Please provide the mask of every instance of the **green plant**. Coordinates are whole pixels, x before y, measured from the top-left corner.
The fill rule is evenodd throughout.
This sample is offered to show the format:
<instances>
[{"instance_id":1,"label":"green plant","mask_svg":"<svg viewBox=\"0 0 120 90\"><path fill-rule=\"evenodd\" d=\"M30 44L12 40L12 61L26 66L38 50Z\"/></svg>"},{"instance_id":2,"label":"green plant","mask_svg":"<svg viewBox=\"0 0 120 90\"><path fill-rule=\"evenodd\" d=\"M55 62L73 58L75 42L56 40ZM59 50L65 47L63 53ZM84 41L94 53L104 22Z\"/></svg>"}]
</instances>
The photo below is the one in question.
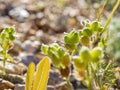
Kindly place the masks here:
<instances>
[{"instance_id":1,"label":"green plant","mask_svg":"<svg viewBox=\"0 0 120 90\"><path fill-rule=\"evenodd\" d=\"M102 80L100 84L98 80L100 79L99 75L96 74L99 73L100 69L101 68L97 68L98 64L104 61L100 59L104 59L103 56L104 56L103 51L103 47L101 47L105 44L100 45L98 44L103 42L99 41L98 41L100 33L102 32L103 27L99 22L95 21L94 21L90 23L86 23L85 28L81 30L77 31L74 30L69 33L65 33L64 37L64 41L65 47L61 46L60 46L56 43L51 44L50 46L46 45L43 44L41 50L42 48L42 52L50 57L54 66L59 70L63 78L64 77L68 82L70 71L69 73L70 69L69 66L71 61L71 64L73 61L74 68L77 72L76 75L78 74L80 80L87 86L89 90L91 90L94 88L91 86L98 87L102 90L103 85ZM94 82L99 86L94 85L93 81ZM81 44L81 46L79 49L78 45ZM69 87L70 90L73 88ZM78 55L74 54L77 53L78 53ZM93 43L97 42L96 43L96 44ZM72 56L72 58L69 57ZM70 86L70 84L67 85ZM72 54L69 53L71 52ZM91 40L92 38L92 42Z\"/></svg>"},{"instance_id":2,"label":"green plant","mask_svg":"<svg viewBox=\"0 0 120 90\"><path fill-rule=\"evenodd\" d=\"M26 78L26 83L25 90L46 90L46 87L48 79L50 67L50 62L48 57L43 58L39 63L36 71L35 73L35 64L32 62L29 64Z\"/></svg>"},{"instance_id":3,"label":"green plant","mask_svg":"<svg viewBox=\"0 0 120 90\"><path fill-rule=\"evenodd\" d=\"M3 61L3 75L5 75L5 64L8 59L11 60L12 60L12 58L8 53L8 52L13 46L13 42L15 39L15 35L14 35L15 33L15 29L12 27L8 27L4 28L4 29L0 34L0 46L1 50L0 48L0 54L2 58L1 58Z\"/></svg>"},{"instance_id":4,"label":"green plant","mask_svg":"<svg viewBox=\"0 0 120 90\"><path fill-rule=\"evenodd\" d=\"M69 79L70 67L69 69L70 63L70 56L68 52L67 53L65 48L60 46L56 43L51 44L50 46L42 44L42 47L41 48L43 53L49 56L51 59L53 66L57 68L60 72L63 78L65 78L67 82L69 88L72 89L71 85L70 84Z\"/></svg>"},{"instance_id":5,"label":"green plant","mask_svg":"<svg viewBox=\"0 0 120 90\"><path fill-rule=\"evenodd\" d=\"M76 75L77 79L81 80L84 85L89 89L87 90L106 90L114 84L116 78L114 72L114 61L109 59L110 60L108 60L106 52L108 37L108 31L106 31L106 29L115 11L119 5L120 1L120 0L118 0L112 11L109 16L104 26L98 21L96 21L85 23L85 25L83 29L81 30L74 30L69 33L65 33L64 36L64 44L65 45L61 46L56 43L54 43L49 46L50 45L45 45L43 44L41 48L42 52L50 57L51 60L53 65L59 70L63 78L65 78L67 82L69 90L72 90L72 87L69 81L70 69L70 64L73 64L75 72L75 77Z\"/></svg>"}]
</instances>

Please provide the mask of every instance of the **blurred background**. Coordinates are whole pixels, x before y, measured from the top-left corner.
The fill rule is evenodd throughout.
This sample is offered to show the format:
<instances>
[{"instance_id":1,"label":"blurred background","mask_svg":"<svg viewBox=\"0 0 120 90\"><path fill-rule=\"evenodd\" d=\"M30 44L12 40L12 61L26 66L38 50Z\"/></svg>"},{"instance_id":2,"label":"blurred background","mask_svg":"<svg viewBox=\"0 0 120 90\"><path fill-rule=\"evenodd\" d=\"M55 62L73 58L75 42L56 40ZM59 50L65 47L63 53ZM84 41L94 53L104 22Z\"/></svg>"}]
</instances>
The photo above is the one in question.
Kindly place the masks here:
<instances>
[{"instance_id":1,"label":"blurred background","mask_svg":"<svg viewBox=\"0 0 120 90\"><path fill-rule=\"evenodd\" d=\"M0 31L2 31L3 27L10 26L14 26L16 30L16 40L15 40L13 49L8 52L13 56L14 59L20 63L23 63L26 67L32 61L36 64L45 56L40 53L40 47L42 43L47 44L49 44L53 42L58 42L63 39L62 37L64 32L69 32L73 29L77 29L78 30L83 28L83 22L91 21L96 20L97 16L98 10L101 10L104 4L105 0L0 0ZM51 78L48 83L48 88L52 88L53 86L58 84L63 85L65 85L60 83L63 82L62 78L58 78L59 74L55 70L50 72L50 78ZM115 4L117 0L109 0L105 7L101 16L101 20L104 24L104 22L107 18ZM71 82L72 82L75 89L82 87L84 88L85 87L79 84L82 84L73 78L75 77L71 77ZM114 20L114 22L120 22L120 7L119 7L116 12L113 18ZM56 89L57 90L68 90L66 89ZM54 90L54 89L50 89L50 90ZM114 19L114 18L118 18L116 19ZM59 87L60 86L56 87L59 88Z\"/></svg>"}]
</instances>

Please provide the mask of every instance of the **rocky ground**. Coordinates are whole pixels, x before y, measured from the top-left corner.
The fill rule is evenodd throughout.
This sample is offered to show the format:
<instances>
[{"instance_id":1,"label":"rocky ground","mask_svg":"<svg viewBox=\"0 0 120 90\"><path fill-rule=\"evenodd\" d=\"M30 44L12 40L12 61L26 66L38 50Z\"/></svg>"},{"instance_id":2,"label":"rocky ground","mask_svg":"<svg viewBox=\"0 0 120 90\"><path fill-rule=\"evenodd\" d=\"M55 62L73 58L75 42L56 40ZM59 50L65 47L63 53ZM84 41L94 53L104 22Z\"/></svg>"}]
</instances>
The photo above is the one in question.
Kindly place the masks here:
<instances>
[{"instance_id":1,"label":"rocky ground","mask_svg":"<svg viewBox=\"0 0 120 90\"><path fill-rule=\"evenodd\" d=\"M13 58L14 58L15 62L7 62L5 67L6 71L6 75L2 77L2 69L3 69L2 65L2 61L0 61L0 90L24 90L25 86L25 79L27 68L27 67L32 60L37 66L37 64L44 56L44 55L40 53L40 47L42 43L49 44L53 42L58 42L64 38L60 38L63 34L63 32L68 32L72 30L73 28L77 29L81 29L83 27L82 22L82 21L86 20L95 20L97 13L97 9L103 5L96 3L95 3L91 5L89 4L84 0L0 0L0 31L2 31L3 27L10 26L14 26L16 29L16 40L14 41L14 45L13 49L9 51L9 52ZM48 83L47 90L67 90L66 83L61 77L56 69L53 68L50 70L50 74ZM73 75L71 75L70 81L71 81L75 90L79 90L79 88L84 89L86 88L78 81L77 81ZM110 13L105 10L103 14L104 16L103 21L106 17ZM118 15L120 14L115 14Z\"/></svg>"}]
</instances>

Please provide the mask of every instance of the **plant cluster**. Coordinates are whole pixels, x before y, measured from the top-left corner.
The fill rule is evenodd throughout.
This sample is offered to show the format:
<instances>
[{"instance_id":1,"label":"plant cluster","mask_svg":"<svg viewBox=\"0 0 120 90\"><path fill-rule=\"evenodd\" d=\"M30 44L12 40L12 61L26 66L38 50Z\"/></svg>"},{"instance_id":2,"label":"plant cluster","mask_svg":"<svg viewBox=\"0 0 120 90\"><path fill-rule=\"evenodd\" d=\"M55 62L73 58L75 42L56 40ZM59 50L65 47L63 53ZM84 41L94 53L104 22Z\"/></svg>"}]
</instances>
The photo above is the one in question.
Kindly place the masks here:
<instances>
[{"instance_id":1,"label":"plant cluster","mask_svg":"<svg viewBox=\"0 0 120 90\"><path fill-rule=\"evenodd\" d=\"M119 5L120 1L118 0L118 1L114 7L104 26L99 22L99 18L98 16L98 20L91 22L84 23L84 28L81 30L74 30L68 33L64 33L63 41L62 41L60 45L56 43L54 43L50 45L42 45L41 49L43 53L50 57L51 60L53 65L60 71L62 77L66 79L68 86L69 90L72 90L72 87L69 81L69 79L71 68L71 63L74 67L74 70L76 78L82 82L88 89L89 90L106 90L111 87L115 84L116 76L114 72L114 62L113 58L109 57L109 56L106 50L108 45L107 43L108 41L108 31L106 31L106 29L112 17L112 16ZM119 50L119 45L116 47L116 43L114 47L118 48ZM100 16L101 12L99 15Z\"/></svg>"},{"instance_id":2,"label":"plant cluster","mask_svg":"<svg viewBox=\"0 0 120 90\"><path fill-rule=\"evenodd\" d=\"M93 89L93 86L98 87L102 89L104 84L108 83L102 83L102 80L101 81L101 83L99 83L99 79L102 79L103 79L103 75L100 76L99 73L102 68L98 68L98 65L103 62L104 62L104 58L103 49L104 44L100 41L97 41L100 39L100 35L103 29L103 26L97 21L92 21L94 22L89 22L85 24L85 27L81 30L74 30L69 33L65 33L64 36L64 44L65 45L61 46L56 43L51 44L50 46L46 45L43 44L41 48L42 52L50 57L53 65L58 69L63 77L66 77L67 81L69 79L70 69L70 63L73 63L74 68L76 72L75 75L78 76L77 78L82 81L84 85L85 85L91 90ZM105 73L104 70L102 74ZM96 84L93 83L95 82Z\"/></svg>"},{"instance_id":3,"label":"plant cluster","mask_svg":"<svg viewBox=\"0 0 120 90\"><path fill-rule=\"evenodd\" d=\"M84 28L80 30L74 30L68 33L64 33L63 42L60 42L63 44L54 43L50 45L48 45L42 44L41 51L42 49L42 53L46 54L48 57L46 57L41 61L39 63L36 72L35 71L35 67L34 63L30 63L28 67L28 69L26 79L26 85L25 90L45 90L46 88L48 78L49 74L50 65L49 56L52 63L54 67L58 69L62 77L66 80L68 87L69 90L73 89L72 85L69 80L69 77L71 73L71 65L73 65L74 69L74 73L75 77L83 83L88 89L89 90L108 90L108 88L110 88L114 85L117 78L114 72L115 65L114 64L115 60L119 61L120 57L119 55L120 51L120 47L119 43L120 39L119 27L114 30L110 30L110 37L112 37L112 40L109 40L108 35L108 31L106 31L106 29L110 21L112 16L119 5L120 4L120 0L118 0L106 22L104 26L99 22L100 14L96 21L88 22L84 23ZM3 61L4 70L3 70L5 75L5 64L8 59L12 61L12 57L8 54L8 51L12 48L13 44L13 42L15 39L14 32L15 34L15 29L11 27L6 27L0 34L0 54L1 58ZM111 53L108 52L113 52Z\"/></svg>"},{"instance_id":4,"label":"plant cluster","mask_svg":"<svg viewBox=\"0 0 120 90\"><path fill-rule=\"evenodd\" d=\"M12 27L8 27L4 28L4 29L0 34L0 54L1 58L3 61L3 74L5 74L5 64L8 59L11 61L12 60L13 60L11 56L10 57L10 53L9 55L8 52L13 46L13 42L15 39L15 34L14 36L15 32L15 29Z\"/></svg>"}]
</instances>

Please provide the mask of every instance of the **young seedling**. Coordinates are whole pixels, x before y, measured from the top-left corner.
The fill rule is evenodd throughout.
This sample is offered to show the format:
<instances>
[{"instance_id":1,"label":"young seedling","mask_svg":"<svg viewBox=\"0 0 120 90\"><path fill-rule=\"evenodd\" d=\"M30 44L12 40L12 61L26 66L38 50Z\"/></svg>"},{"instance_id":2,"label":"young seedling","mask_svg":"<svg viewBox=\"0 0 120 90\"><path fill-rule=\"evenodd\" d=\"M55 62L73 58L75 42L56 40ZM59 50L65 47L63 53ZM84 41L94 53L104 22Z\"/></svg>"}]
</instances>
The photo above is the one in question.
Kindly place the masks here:
<instances>
[{"instance_id":1,"label":"young seedling","mask_svg":"<svg viewBox=\"0 0 120 90\"><path fill-rule=\"evenodd\" d=\"M12 60L11 59L13 58L8 54L8 52L13 46L13 42L15 39L15 34L14 36L15 32L15 29L12 27L8 27L4 28L4 29L0 34L0 42L1 40L0 44L1 50L0 49L0 54L3 58L2 57L3 63L3 75L5 75L5 64L8 59Z\"/></svg>"}]
</instances>

